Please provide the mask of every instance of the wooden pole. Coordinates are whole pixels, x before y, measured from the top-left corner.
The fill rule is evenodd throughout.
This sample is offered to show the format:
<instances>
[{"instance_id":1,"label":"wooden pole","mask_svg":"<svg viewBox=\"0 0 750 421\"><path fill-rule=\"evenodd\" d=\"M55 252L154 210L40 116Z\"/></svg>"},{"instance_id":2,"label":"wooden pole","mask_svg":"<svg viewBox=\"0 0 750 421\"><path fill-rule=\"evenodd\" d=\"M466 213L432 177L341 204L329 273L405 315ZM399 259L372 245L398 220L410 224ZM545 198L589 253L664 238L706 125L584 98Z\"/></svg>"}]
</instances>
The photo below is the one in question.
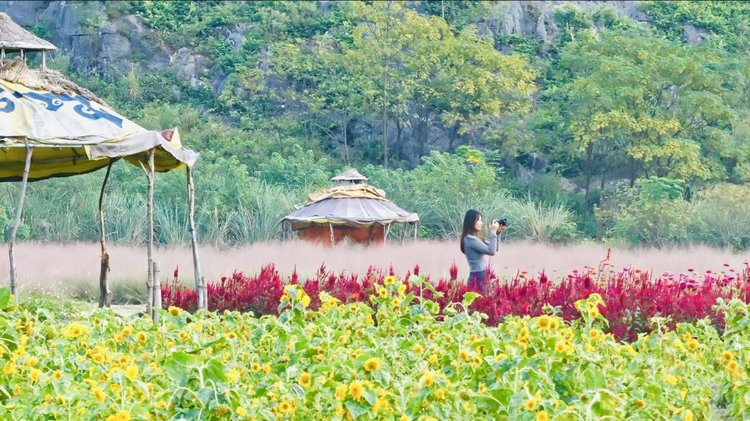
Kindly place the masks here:
<instances>
[{"instance_id":1,"label":"wooden pole","mask_svg":"<svg viewBox=\"0 0 750 421\"><path fill-rule=\"evenodd\" d=\"M99 218L100 238L101 254L100 277L100 292L99 307L110 307L112 295L108 285L107 275L110 269L109 262L109 256L106 247L105 238L106 240L106 231L104 219L103 204L105 190L111 171L112 161L110 159L100 192L99 203Z\"/></svg>"},{"instance_id":2,"label":"wooden pole","mask_svg":"<svg viewBox=\"0 0 750 421\"><path fill-rule=\"evenodd\" d=\"M154 323L158 323L159 319L159 315L156 310L162 308L161 290L160 273L160 267L159 262L155 261L153 263L153 275L154 279L153 300L152 316Z\"/></svg>"},{"instance_id":3,"label":"wooden pole","mask_svg":"<svg viewBox=\"0 0 750 421\"><path fill-rule=\"evenodd\" d=\"M405 242L406 233L407 229L407 224L402 224L401 226L402 230L401 235L401 244L404 244Z\"/></svg>"},{"instance_id":4,"label":"wooden pole","mask_svg":"<svg viewBox=\"0 0 750 421\"><path fill-rule=\"evenodd\" d=\"M201 283L203 291L203 298L204 308L205 310L209 310L208 300L207 287L205 276L201 278Z\"/></svg>"},{"instance_id":5,"label":"wooden pole","mask_svg":"<svg viewBox=\"0 0 750 421\"><path fill-rule=\"evenodd\" d=\"M329 222L329 226L331 243L332 247L335 245L335 239L334 234L333 227L330 221Z\"/></svg>"},{"instance_id":6,"label":"wooden pole","mask_svg":"<svg viewBox=\"0 0 750 421\"><path fill-rule=\"evenodd\" d=\"M147 203L148 231L147 256L148 258L148 279L147 283L148 289L148 294L147 313L153 317L154 276L153 269L153 249L154 231L153 208L154 182L154 149L148 150L148 169L147 173L148 181L148 199Z\"/></svg>"},{"instance_id":7,"label":"wooden pole","mask_svg":"<svg viewBox=\"0 0 750 421\"><path fill-rule=\"evenodd\" d=\"M10 278L10 285L11 293L18 301L18 296L17 273L15 264L14 247L15 240L23 209L30 167L33 148L29 146L27 139L26 141L26 157L20 193L14 223L11 229L9 241Z\"/></svg>"},{"instance_id":8,"label":"wooden pole","mask_svg":"<svg viewBox=\"0 0 750 421\"><path fill-rule=\"evenodd\" d=\"M418 232L418 227L419 223L417 220L414 225L415 229L414 230L414 240L417 240Z\"/></svg>"},{"instance_id":9,"label":"wooden pole","mask_svg":"<svg viewBox=\"0 0 750 421\"><path fill-rule=\"evenodd\" d=\"M43 50L42 53L42 69L45 70L46 70L46 51Z\"/></svg>"},{"instance_id":10,"label":"wooden pole","mask_svg":"<svg viewBox=\"0 0 750 421\"><path fill-rule=\"evenodd\" d=\"M188 194L189 216L189 231L191 242L194 267L194 274L196 286L197 300L197 308L202 309L206 308L206 287L201 276L200 265L197 242L197 235L195 227L194 213L195 207L195 196L194 185L191 166L186 166Z\"/></svg>"},{"instance_id":11,"label":"wooden pole","mask_svg":"<svg viewBox=\"0 0 750 421\"><path fill-rule=\"evenodd\" d=\"M5 49L0 49L0 64L4 64L5 60Z\"/></svg>"}]
</instances>

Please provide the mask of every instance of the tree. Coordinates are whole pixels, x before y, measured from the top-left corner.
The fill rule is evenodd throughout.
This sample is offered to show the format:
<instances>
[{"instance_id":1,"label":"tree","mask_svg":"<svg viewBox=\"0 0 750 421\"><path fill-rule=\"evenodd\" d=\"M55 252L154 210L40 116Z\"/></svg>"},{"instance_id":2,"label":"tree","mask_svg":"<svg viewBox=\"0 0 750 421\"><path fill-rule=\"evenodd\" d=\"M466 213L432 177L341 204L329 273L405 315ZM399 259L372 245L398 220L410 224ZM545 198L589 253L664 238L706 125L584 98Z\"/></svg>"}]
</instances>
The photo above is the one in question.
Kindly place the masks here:
<instances>
[{"instance_id":1,"label":"tree","mask_svg":"<svg viewBox=\"0 0 750 421\"><path fill-rule=\"evenodd\" d=\"M720 158L731 154L731 115L723 96L722 80L713 69L722 61L715 52L700 46L687 46L655 36L645 30L603 30L598 34L592 31L567 44L561 54L560 65L574 76L561 88L566 113L563 123L575 140L578 153L585 157L585 187L587 198L591 179L595 171L626 164L632 185L639 174L684 178L721 179L727 175Z\"/></svg>"}]
</instances>

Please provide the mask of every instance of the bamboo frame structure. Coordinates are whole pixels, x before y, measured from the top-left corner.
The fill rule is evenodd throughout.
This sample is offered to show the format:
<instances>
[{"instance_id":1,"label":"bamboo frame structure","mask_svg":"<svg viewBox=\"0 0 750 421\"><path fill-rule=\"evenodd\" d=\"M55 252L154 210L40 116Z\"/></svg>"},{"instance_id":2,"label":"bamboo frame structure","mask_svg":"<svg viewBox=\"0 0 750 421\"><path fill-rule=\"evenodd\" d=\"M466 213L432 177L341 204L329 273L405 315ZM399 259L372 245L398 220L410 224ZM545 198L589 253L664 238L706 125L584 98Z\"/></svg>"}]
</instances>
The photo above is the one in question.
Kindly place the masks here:
<instances>
[{"instance_id":1,"label":"bamboo frame structure","mask_svg":"<svg viewBox=\"0 0 750 421\"><path fill-rule=\"evenodd\" d=\"M35 148L85 147L85 143L67 144L63 146L52 144L40 144L31 146L26 142L22 144L16 143L1 145L0 149L15 148L27 148L27 162L24 168L24 175L19 196L19 202L16 210L17 224L14 220L9 236L10 284L12 294L18 297L17 272L15 264L14 246L21 215L24 205L26 188L28 184L28 176L31 166L31 154ZM99 210L100 246L102 251L100 267L100 288L99 307L110 307L112 298L107 276L110 271L110 256L107 251L104 222L104 214L103 210L105 194L112 166L117 159L110 159L100 192L99 203ZM195 208L195 191L192 173L192 168L188 166L188 184L189 212L190 216L189 227L191 231L191 240L193 251L193 260L196 279L196 287L200 286L202 293L199 297L199 308L207 308L207 292L205 284L205 278L201 277L200 270L199 254L197 244L197 237L194 218ZM148 178L148 170L142 166L145 172Z\"/></svg>"},{"instance_id":2,"label":"bamboo frame structure","mask_svg":"<svg viewBox=\"0 0 750 421\"><path fill-rule=\"evenodd\" d=\"M111 307L112 296L111 291L109 288L107 276L110 270L109 261L109 255L106 248L106 231L104 218L103 205L105 190L111 172L112 160L110 160L101 188L99 200L99 210L98 214L99 218L101 254L101 263L99 284L100 292L99 307Z\"/></svg>"},{"instance_id":3,"label":"bamboo frame structure","mask_svg":"<svg viewBox=\"0 0 750 421\"><path fill-rule=\"evenodd\" d=\"M17 274L15 262L14 245L24 205L26 190L28 182L28 178L33 150L33 148L29 145L27 140L25 144L26 150L27 150L23 176L22 179L21 190L19 194L19 201L17 206L15 220L10 232L9 245L10 275L10 284L11 294L18 298L18 289Z\"/></svg>"}]
</instances>

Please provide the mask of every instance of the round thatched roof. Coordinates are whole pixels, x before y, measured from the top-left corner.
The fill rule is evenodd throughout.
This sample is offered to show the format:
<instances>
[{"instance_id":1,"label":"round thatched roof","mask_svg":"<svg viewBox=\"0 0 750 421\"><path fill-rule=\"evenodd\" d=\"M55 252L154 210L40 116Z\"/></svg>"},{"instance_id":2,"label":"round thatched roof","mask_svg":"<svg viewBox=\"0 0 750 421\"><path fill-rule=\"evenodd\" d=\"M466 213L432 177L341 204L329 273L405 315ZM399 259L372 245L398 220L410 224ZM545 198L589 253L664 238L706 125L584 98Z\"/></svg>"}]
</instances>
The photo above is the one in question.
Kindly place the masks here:
<instances>
[{"instance_id":1,"label":"round thatched roof","mask_svg":"<svg viewBox=\"0 0 750 421\"><path fill-rule=\"evenodd\" d=\"M345 171L337 176L331 178L331 181L338 182L347 182L345 181L354 182L361 182L369 180L353 168L350 168Z\"/></svg>"},{"instance_id":2,"label":"round thatched roof","mask_svg":"<svg viewBox=\"0 0 750 421\"><path fill-rule=\"evenodd\" d=\"M57 50L57 48L51 43L38 37L12 21L8 15L0 12L0 48L9 51L26 50L30 51L39 50Z\"/></svg>"}]
</instances>

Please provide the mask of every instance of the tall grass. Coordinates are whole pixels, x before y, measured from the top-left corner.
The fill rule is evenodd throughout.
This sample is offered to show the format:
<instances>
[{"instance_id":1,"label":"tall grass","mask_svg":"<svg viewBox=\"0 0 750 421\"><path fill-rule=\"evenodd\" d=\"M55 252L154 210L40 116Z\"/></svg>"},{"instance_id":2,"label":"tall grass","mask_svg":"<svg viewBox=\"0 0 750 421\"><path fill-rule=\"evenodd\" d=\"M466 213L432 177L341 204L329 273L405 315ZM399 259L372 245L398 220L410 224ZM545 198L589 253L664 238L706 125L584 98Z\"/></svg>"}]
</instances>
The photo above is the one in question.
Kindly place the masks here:
<instances>
[{"instance_id":1,"label":"tall grass","mask_svg":"<svg viewBox=\"0 0 750 421\"><path fill-rule=\"evenodd\" d=\"M509 233L522 238L530 239L534 241L548 241L552 238L552 234L566 224L570 223L572 215L564 204L547 204L532 200L530 197L525 199L512 201L507 209L510 223Z\"/></svg>"}]
</instances>

